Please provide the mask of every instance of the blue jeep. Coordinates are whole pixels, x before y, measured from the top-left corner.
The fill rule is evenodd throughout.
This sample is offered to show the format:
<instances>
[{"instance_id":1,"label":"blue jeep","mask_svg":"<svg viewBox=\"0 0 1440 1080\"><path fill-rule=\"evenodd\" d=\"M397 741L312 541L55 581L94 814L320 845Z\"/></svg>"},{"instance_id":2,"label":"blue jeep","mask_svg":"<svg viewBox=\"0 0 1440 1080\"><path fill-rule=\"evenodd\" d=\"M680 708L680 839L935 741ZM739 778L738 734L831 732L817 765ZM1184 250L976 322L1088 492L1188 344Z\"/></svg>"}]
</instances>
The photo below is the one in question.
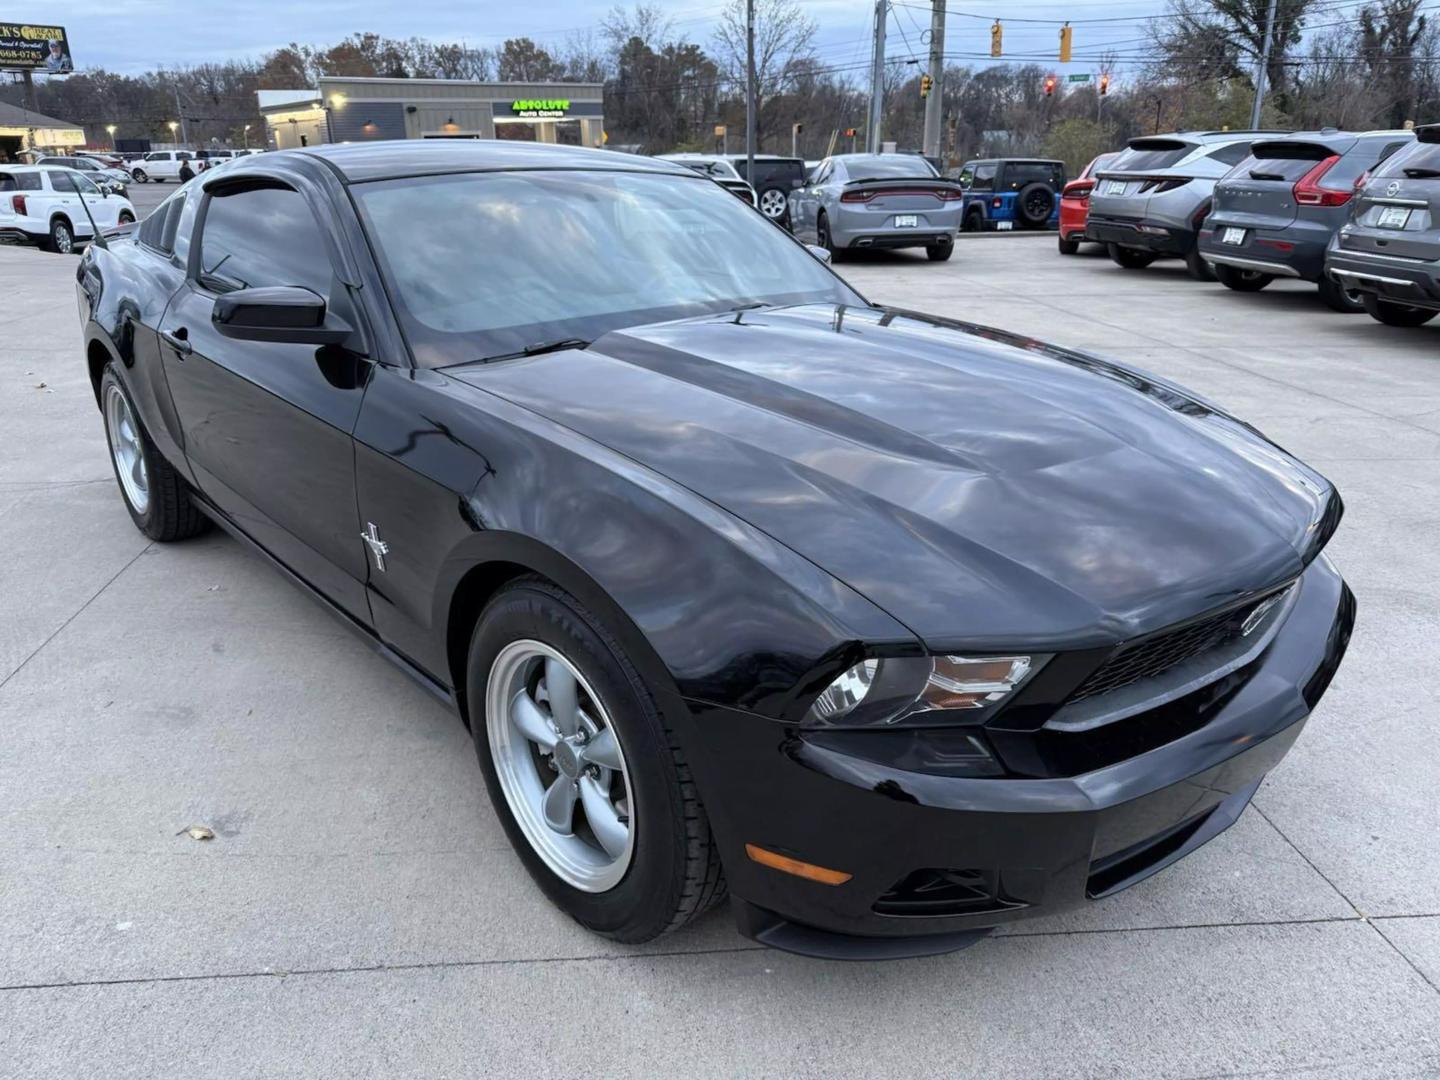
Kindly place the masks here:
<instances>
[{"instance_id":1,"label":"blue jeep","mask_svg":"<svg viewBox=\"0 0 1440 1080\"><path fill-rule=\"evenodd\" d=\"M964 231L1058 228L1060 195L1066 182L1065 164L1061 161L1045 159L1000 158L973 160L965 163L954 177L965 190L962 225Z\"/></svg>"}]
</instances>

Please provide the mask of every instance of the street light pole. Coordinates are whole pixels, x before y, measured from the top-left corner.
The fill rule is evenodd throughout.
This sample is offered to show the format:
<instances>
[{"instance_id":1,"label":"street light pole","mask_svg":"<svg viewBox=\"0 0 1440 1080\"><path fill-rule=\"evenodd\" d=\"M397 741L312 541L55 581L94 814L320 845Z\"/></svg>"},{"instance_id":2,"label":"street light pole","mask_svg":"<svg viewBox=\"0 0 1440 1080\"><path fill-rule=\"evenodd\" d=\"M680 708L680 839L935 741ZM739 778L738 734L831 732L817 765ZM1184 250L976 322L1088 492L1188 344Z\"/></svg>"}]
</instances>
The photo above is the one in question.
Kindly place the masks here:
<instances>
[{"instance_id":1,"label":"street light pole","mask_svg":"<svg viewBox=\"0 0 1440 1080\"><path fill-rule=\"evenodd\" d=\"M1269 60L1272 49L1277 0L1269 0L1267 11L1265 31L1261 56L1258 61L1255 78L1255 95L1252 109L1250 125L1252 130L1259 128L1264 95L1266 90Z\"/></svg>"}]
</instances>

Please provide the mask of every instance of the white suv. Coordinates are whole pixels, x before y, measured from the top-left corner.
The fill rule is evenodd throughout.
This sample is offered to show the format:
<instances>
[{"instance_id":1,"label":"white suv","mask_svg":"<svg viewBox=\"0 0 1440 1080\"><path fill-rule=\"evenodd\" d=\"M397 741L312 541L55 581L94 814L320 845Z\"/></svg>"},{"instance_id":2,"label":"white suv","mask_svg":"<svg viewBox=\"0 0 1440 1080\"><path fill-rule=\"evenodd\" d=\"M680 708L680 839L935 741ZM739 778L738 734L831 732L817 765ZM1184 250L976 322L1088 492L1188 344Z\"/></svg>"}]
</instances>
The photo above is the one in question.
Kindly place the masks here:
<instances>
[{"instance_id":1,"label":"white suv","mask_svg":"<svg viewBox=\"0 0 1440 1080\"><path fill-rule=\"evenodd\" d=\"M93 237L90 216L101 231L136 221L135 208L127 198L102 192L84 173L68 168L0 164L0 241L33 243L62 254L71 253L79 240Z\"/></svg>"},{"instance_id":2,"label":"white suv","mask_svg":"<svg viewBox=\"0 0 1440 1080\"><path fill-rule=\"evenodd\" d=\"M136 182L179 180L180 169L183 162L192 161L191 169L195 169L194 161L195 155L190 151L154 151L148 153L139 161L131 163L130 174Z\"/></svg>"}]
</instances>

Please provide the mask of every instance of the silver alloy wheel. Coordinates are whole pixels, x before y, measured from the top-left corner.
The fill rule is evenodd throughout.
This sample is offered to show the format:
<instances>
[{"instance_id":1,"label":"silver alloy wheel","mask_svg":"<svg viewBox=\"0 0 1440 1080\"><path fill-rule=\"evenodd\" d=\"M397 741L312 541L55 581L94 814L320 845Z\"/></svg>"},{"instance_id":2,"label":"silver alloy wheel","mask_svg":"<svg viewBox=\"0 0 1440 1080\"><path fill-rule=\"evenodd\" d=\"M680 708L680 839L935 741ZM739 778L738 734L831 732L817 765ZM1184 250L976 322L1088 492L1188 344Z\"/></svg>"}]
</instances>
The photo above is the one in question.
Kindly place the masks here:
<instances>
[{"instance_id":1,"label":"silver alloy wheel","mask_svg":"<svg viewBox=\"0 0 1440 1080\"><path fill-rule=\"evenodd\" d=\"M53 238L57 253L68 254L72 252L74 245L73 236L68 226L61 222L57 222L53 228Z\"/></svg>"},{"instance_id":2,"label":"silver alloy wheel","mask_svg":"<svg viewBox=\"0 0 1440 1080\"><path fill-rule=\"evenodd\" d=\"M126 499L137 514L143 515L147 512L149 500L147 473L139 430L126 399L118 385L111 384L107 389L105 401L105 418L117 476Z\"/></svg>"},{"instance_id":3,"label":"silver alloy wheel","mask_svg":"<svg viewBox=\"0 0 1440 1080\"><path fill-rule=\"evenodd\" d=\"M760 197L760 208L767 218L778 219L784 215L787 204L786 194L777 189L768 189Z\"/></svg>"},{"instance_id":4,"label":"silver alloy wheel","mask_svg":"<svg viewBox=\"0 0 1440 1080\"><path fill-rule=\"evenodd\" d=\"M572 663L548 644L526 639L510 643L496 656L487 682L485 723L490 749L498 780L513 815L534 850L558 877L576 889L591 893L607 892L622 880L632 860L636 817L634 795L618 736L603 703Z\"/></svg>"}]
</instances>

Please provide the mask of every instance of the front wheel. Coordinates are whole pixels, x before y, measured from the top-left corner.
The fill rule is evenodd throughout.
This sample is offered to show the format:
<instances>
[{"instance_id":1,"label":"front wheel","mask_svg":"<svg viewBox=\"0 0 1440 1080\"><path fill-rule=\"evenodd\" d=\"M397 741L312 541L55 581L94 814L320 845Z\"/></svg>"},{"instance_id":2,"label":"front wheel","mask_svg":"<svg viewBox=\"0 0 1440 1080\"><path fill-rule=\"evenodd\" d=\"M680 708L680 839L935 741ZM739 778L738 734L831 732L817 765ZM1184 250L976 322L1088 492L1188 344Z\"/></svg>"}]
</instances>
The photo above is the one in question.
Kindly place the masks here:
<instances>
[{"instance_id":1,"label":"front wheel","mask_svg":"<svg viewBox=\"0 0 1440 1080\"><path fill-rule=\"evenodd\" d=\"M1214 264L1214 274L1220 283L1229 289L1239 292L1256 292L1262 290L1274 280L1274 276L1263 272L1220 264Z\"/></svg>"},{"instance_id":2,"label":"front wheel","mask_svg":"<svg viewBox=\"0 0 1440 1080\"><path fill-rule=\"evenodd\" d=\"M470 644L467 679L477 753L493 806L525 868L554 903L588 929L618 941L638 944L680 927L724 897L725 885L719 856L687 764L648 687L615 637L594 614L563 590L539 578L521 578L499 591L482 612Z\"/></svg>"},{"instance_id":3,"label":"front wheel","mask_svg":"<svg viewBox=\"0 0 1440 1080\"><path fill-rule=\"evenodd\" d=\"M1366 311L1361 290L1345 286L1327 276L1322 278L1318 284L1319 295L1324 303L1333 310L1342 313L1352 314Z\"/></svg>"},{"instance_id":4,"label":"front wheel","mask_svg":"<svg viewBox=\"0 0 1440 1080\"><path fill-rule=\"evenodd\" d=\"M1126 247L1113 243L1106 243L1107 253L1113 262L1126 269L1139 269L1149 266L1157 257L1156 253L1134 248Z\"/></svg>"},{"instance_id":5,"label":"front wheel","mask_svg":"<svg viewBox=\"0 0 1440 1080\"><path fill-rule=\"evenodd\" d=\"M150 439L112 363L106 367L100 386L100 400L114 472L126 507L136 527L147 536L158 541L174 541L200 534L208 528L209 521L191 502L186 482L163 457Z\"/></svg>"},{"instance_id":6,"label":"front wheel","mask_svg":"<svg viewBox=\"0 0 1440 1080\"><path fill-rule=\"evenodd\" d=\"M1387 325L1401 327L1417 327L1425 324L1440 315L1440 311L1406 305L1380 299L1372 293L1362 293L1362 302L1365 310L1373 318Z\"/></svg>"}]
</instances>

